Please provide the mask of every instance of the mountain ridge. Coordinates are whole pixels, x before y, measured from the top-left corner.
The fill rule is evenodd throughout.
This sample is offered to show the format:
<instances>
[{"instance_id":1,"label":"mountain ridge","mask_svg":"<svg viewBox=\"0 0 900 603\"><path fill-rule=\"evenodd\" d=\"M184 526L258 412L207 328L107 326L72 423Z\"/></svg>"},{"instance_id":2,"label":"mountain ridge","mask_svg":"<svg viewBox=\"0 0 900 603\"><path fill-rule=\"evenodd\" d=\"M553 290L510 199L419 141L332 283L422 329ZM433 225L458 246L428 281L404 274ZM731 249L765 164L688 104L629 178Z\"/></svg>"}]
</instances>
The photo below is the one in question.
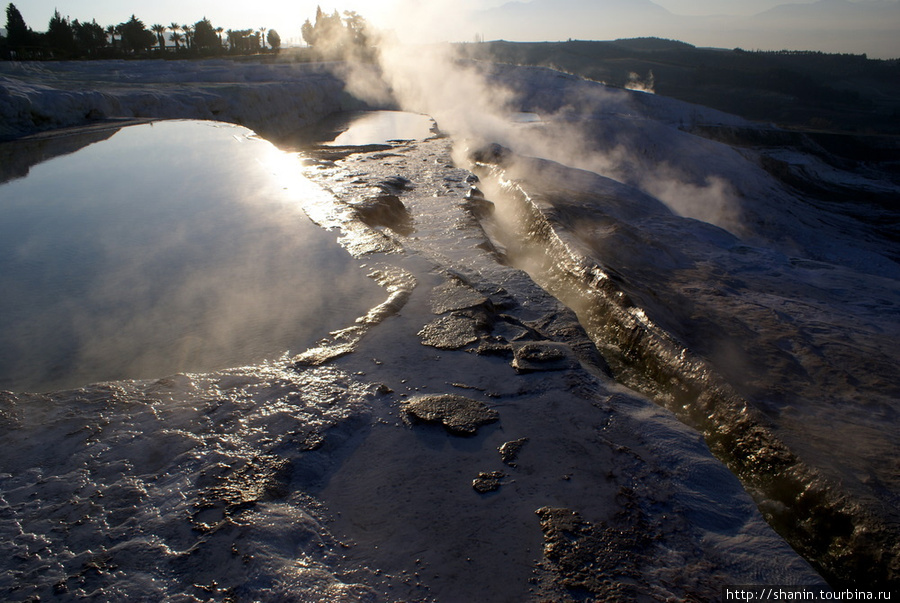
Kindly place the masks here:
<instances>
[{"instance_id":1,"label":"mountain ridge","mask_svg":"<svg viewBox=\"0 0 900 603\"><path fill-rule=\"evenodd\" d=\"M846 0L820 0L806 4L788 2L749 16L731 16L725 15L693 16L676 14L651 0L602 0L590 2L583 0L534 0L530 2L515 1L475 13L473 23L483 39L502 39L514 41L550 41L572 39L608 40L620 38L655 37L683 40L694 45L728 48L741 47L768 50L805 50L857 54L887 59L900 57L900 38L895 33L900 30L900 0L867 0L859 3Z\"/></svg>"}]
</instances>

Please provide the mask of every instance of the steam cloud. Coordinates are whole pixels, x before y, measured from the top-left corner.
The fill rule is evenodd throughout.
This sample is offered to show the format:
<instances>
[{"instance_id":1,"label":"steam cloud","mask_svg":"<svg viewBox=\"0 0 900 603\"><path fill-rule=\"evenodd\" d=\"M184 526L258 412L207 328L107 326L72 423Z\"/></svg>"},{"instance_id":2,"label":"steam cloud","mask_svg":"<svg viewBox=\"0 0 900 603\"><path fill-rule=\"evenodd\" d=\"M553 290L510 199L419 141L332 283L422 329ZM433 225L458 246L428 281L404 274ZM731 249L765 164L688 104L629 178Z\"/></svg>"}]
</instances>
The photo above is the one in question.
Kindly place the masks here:
<instances>
[{"instance_id":1,"label":"steam cloud","mask_svg":"<svg viewBox=\"0 0 900 603\"><path fill-rule=\"evenodd\" d=\"M457 38L456 32L478 27L469 21L465 6L444 2L414 5L401 1L389 20L393 30L378 41L377 66L348 59L344 75L351 93L379 107L394 104L404 110L431 115L456 144L455 159L465 165L465 149L496 141L518 154L540 157L574 168L587 170L632 186L658 198L675 213L715 224L737 235L744 234L739 201L742 191L724 164L706 159L720 150L681 130L700 118L690 107L651 102L654 80L652 72L643 79L635 73L628 88L639 93L599 86L568 75L534 68L525 79L511 66L487 64L462 57L458 45L440 42L422 43L423 38L434 40ZM519 112L535 112L541 117L537 124L515 123L511 116Z\"/></svg>"}]
</instances>

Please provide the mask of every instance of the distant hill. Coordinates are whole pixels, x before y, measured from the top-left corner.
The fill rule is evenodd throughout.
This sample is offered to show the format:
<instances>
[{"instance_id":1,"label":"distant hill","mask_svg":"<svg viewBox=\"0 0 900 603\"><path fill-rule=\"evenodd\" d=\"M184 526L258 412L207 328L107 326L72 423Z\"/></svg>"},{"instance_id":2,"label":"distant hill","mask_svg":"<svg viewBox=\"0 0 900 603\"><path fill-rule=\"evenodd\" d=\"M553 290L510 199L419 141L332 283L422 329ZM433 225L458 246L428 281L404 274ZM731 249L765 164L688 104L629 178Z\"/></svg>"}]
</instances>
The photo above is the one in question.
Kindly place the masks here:
<instances>
[{"instance_id":1,"label":"distant hill","mask_svg":"<svg viewBox=\"0 0 900 603\"><path fill-rule=\"evenodd\" d=\"M874 60L858 55L811 52L756 52L695 47L684 42L654 38L640 38L609 41L586 41L519 43L501 41L460 45L460 52L466 57L500 62L551 67L614 86L629 87L636 79L652 83L654 91L658 94L714 108L754 120L770 122L793 128L900 135L900 61Z\"/></svg>"},{"instance_id":2,"label":"distant hill","mask_svg":"<svg viewBox=\"0 0 900 603\"><path fill-rule=\"evenodd\" d=\"M786 3L753 16L721 16L703 17L676 15L649 0L533 0L529 2L518 1L475 13L473 21L483 39L521 41L549 41L575 39L599 40L640 37L656 37L682 39L699 46L780 50L811 50L865 54L875 58L900 58L900 0L821 0L805 4Z\"/></svg>"},{"instance_id":3,"label":"distant hill","mask_svg":"<svg viewBox=\"0 0 900 603\"><path fill-rule=\"evenodd\" d=\"M823 50L830 51L839 48L855 53L864 53L877 58L900 58L900 2L851 2L847 0L819 0L810 4L785 4L735 23L757 36L758 43L752 44L748 36L741 40L730 43L729 47L741 45L751 48L777 48ZM726 27L726 33L735 27Z\"/></svg>"},{"instance_id":4,"label":"distant hill","mask_svg":"<svg viewBox=\"0 0 900 603\"><path fill-rule=\"evenodd\" d=\"M662 24L680 19L651 0L533 0L529 2L515 1L477 13L474 19L486 39L535 40L598 39L617 31L629 36L652 35L654 30Z\"/></svg>"}]
</instances>

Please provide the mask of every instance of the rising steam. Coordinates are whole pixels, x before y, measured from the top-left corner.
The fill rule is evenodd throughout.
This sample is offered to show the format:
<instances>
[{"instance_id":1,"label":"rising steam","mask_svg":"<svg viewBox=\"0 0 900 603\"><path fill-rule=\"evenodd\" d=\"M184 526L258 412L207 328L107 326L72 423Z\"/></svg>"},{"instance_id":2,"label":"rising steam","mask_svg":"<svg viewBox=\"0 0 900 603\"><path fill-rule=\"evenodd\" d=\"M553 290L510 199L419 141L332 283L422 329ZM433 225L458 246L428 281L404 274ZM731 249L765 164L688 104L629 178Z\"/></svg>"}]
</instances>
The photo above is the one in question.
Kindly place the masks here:
<instances>
[{"instance_id":1,"label":"rising steam","mask_svg":"<svg viewBox=\"0 0 900 603\"><path fill-rule=\"evenodd\" d=\"M348 54L344 75L350 93L376 106L391 106L432 116L441 130L455 139L455 159L465 164L465 148L496 142L512 149L517 154L546 158L570 167L588 170L629 185L658 198L675 213L711 223L741 235L740 193L729 173L704 158L710 151L709 144L681 130L699 118L688 106L678 106L683 113L648 120L646 115L663 110L633 91L653 92L653 73L642 78L635 74L628 87L632 92L597 85L569 75L536 68L515 68L466 59L458 45L441 42L422 43L422 38L433 40L456 38L462 27L477 29L477 25L466 21L467 13L456 4L441 2L424 6L401 3L388 21L393 29L387 34L368 31L376 46L374 61L358 61ZM516 123L511 116L522 111L538 113L540 120L533 124ZM529 78L521 78L521 69L531 69Z\"/></svg>"}]
</instances>

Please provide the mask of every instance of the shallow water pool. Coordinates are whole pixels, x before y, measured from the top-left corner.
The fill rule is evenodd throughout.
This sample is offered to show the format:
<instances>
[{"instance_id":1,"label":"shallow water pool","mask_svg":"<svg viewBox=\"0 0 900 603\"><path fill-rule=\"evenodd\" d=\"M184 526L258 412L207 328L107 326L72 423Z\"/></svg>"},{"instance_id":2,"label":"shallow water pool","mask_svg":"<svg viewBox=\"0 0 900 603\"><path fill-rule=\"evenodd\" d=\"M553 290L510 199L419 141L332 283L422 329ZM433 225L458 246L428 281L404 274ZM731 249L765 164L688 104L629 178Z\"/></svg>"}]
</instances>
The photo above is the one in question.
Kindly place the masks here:
<instances>
[{"instance_id":1,"label":"shallow water pool","mask_svg":"<svg viewBox=\"0 0 900 603\"><path fill-rule=\"evenodd\" d=\"M432 118L426 115L400 111L370 111L355 113L341 117L340 132L332 141L326 143L327 146L357 146L387 144L394 141L407 140L425 140L434 134L435 123Z\"/></svg>"},{"instance_id":2,"label":"shallow water pool","mask_svg":"<svg viewBox=\"0 0 900 603\"><path fill-rule=\"evenodd\" d=\"M96 381L158 377L176 372L212 370L251 363L306 349L330 331L348 325L385 295L331 234L309 221L302 207L326 193L301 176L299 157L281 152L243 128L211 122L171 121L124 128L108 139L34 166L26 177L0 185L0 390L44 390L78 386Z\"/></svg>"}]
</instances>

